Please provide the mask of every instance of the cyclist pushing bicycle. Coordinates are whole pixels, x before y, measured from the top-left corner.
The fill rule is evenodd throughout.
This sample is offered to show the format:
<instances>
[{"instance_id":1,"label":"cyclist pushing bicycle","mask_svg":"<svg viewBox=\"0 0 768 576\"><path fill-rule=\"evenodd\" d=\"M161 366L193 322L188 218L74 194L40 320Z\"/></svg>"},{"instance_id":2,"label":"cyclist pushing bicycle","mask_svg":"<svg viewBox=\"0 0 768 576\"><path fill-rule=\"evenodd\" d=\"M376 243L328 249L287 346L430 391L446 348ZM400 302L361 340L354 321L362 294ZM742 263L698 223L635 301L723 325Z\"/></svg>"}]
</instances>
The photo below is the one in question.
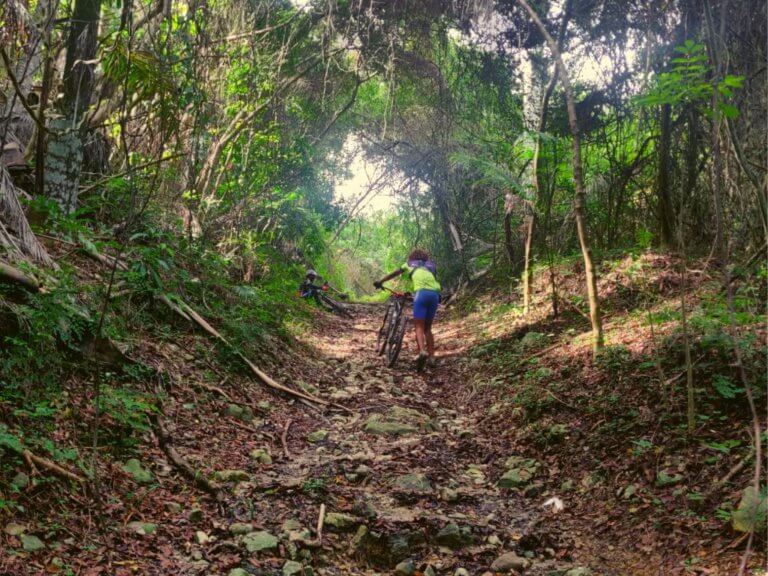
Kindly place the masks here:
<instances>
[{"instance_id":1,"label":"cyclist pushing bicycle","mask_svg":"<svg viewBox=\"0 0 768 576\"><path fill-rule=\"evenodd\" d=\"M417 360L417 368L420 372L428 363L431 367L435 365L435 353L434 338L432 327L440 300L441 285L436 278L436 265L430 258L428 252L422 249L416 248L409 254L407 263L374 283L376 289L381 289L384 282L395 278L406 273L413 284L414 299L413 306L413 318L417 345L419 352Z\"/></svg>"}]
</instances>

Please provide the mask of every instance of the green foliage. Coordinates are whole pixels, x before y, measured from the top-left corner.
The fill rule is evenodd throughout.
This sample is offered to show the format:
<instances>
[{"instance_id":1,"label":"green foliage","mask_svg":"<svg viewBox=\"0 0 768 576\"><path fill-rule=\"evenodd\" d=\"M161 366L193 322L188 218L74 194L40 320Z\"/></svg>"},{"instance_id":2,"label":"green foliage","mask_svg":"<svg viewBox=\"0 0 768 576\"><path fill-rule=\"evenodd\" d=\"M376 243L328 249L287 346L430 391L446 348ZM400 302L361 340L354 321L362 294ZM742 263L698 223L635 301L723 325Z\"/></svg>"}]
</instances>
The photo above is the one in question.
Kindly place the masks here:
<instances>
[{"instance_id":1,"label":"green foliage","mask_svg":"<svg viewBox=\"0 0 768 576\"><path fill-rule=\"evenodd\" d=\"M738 116L738 109L725 101L733 97L735 90L743 87L744 77L728 75L721 80L713 83L710 79L712 71L705 45L688 39L684 45L675 47L675 51L681 56L671 59L672 69L661 74L657 78L656 85L643 96L636 99L641 106L653 106L664 105L683 106L687 104L697 104L707 101L716 89L720 96L718 104L721 112L730 119Z\"/></svg>"},{"instance_id":2,"label":"green foliage","mask_svg":"<svg viewBox=\"0 0 768 576\"><path fill-rule=\"evenodd\" d=\"M4 299L0 293L0 305L12 313L19 331L4 336L0 352L0 372L4 377L7 386L46 382L54 379L60 368L60 363L54 360L61 358L59 347L73 351L77 350L82 338L93 326L93 319L77 301L82 289L75 284L75 278L63 272L58 284L49 292L28 295L24 303L15 303L10 299Z\"/></svg>"},{"instance_id":3,"label":"green foliage","mask_svg":"<svg viewBox=\"0 0 768 576\"><path fill-rule=\"evenodd\" d=\"M605 370L612 373L617 373L628 364L631 358L631 354L625 346L619 345L607 346L602 349L595 359L596 365Z\"/></svg>"},{"instance_id":4,"label":"green foliage","mask_svg":"<svg viewBox=\"0 0 768 576\"><path fill-rule=\"evenodd\" d=\"M731 399L735 398L744 392L744 388L734 385L730 378L720 374L713 375L712 384L714 389L723 399Z\"/></svg>"}]
</instances>

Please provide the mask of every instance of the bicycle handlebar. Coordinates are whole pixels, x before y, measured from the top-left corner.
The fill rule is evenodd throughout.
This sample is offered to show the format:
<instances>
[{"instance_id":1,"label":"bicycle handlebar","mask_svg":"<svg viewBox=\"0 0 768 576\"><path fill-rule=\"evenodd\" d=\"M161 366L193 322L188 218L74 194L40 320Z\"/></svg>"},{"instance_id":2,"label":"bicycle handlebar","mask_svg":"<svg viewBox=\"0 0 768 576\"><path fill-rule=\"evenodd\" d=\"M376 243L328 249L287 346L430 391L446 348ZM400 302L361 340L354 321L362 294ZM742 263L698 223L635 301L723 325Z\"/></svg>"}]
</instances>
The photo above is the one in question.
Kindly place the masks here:
<instances>
[{"instance_id":1,"label":"bicycle handlebar","mask_svg":"<svg viewBox=\"0 0 768 576\"><path fill-rule=\"evenodd\" d=\"M408 292L404 292L396 291L386 286L382 285L379 289L389 291L393 296L402 298L406 297L410 297L412 295Z\"/></svg>"}]
</instances>

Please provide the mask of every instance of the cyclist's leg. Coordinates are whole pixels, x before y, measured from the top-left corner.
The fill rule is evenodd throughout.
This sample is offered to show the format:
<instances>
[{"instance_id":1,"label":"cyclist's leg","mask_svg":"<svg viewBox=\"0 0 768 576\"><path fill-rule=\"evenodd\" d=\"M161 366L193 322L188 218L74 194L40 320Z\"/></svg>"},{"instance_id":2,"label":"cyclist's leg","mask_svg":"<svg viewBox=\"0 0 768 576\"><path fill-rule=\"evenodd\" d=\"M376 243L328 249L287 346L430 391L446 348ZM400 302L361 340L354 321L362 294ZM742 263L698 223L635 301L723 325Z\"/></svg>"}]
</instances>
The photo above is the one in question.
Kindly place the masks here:
<instances>
[{"instance_id":1,"label":"cyclist's leg","mask_svg":"<svg viewBox=\"0 0 768 576\"><path fill-rule=\"evenodd\" d=\"M420 354L427 350L427 345L425 331L425 319L420 319L414 318L414 323L416 339L418 350Z\"/></svg>"},{"instance_id":2,"label":"cyclist's leg","mask_svg":"<svg viewBox=\"0 0 768 576\"><path fill-rule=\"evenodd\" d=\"M435 353L434 336L432 330L433 319L425 320L425 334L426 348L429 356L433 357Z\"/></svg>"},{"instance_id":3,"label":"cyclist's leg","mask_svg":"<svg viewBox=\"0 0 768 576\"><path fill-rule=\"evenodd\" d=\"M430 357L434 357L435 350L434 343L434 336L432 330L433 323L435 318L440 298L439 293L430 291L426 296L429 297L425 299L425 333L426 349Z\"/></svg>"},{"instance_id":4,"label":"cyclist's leg","mask_svg":"<svg viewBox=\"0 0 768 576\"><path fill-rule=\"evenodd\" d=\"M420 371L423 368L425 360L428 355L426 337L426 322L429 310L429 298L426 290L418 290L415 296L413 306L413 315L417 344L419 352L419 358L418 365Z\"/></svg>"}]
</instances>

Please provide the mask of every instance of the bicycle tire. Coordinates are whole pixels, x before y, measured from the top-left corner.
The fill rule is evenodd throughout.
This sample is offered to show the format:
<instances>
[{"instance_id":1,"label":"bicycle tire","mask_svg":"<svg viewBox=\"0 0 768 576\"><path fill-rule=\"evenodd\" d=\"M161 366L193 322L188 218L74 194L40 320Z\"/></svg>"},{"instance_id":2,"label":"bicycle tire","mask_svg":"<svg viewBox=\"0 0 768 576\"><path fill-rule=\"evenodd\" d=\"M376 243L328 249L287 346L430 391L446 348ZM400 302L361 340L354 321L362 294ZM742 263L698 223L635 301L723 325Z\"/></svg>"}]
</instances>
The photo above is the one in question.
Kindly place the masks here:
<instances>
[{"instance_id":1,"label":"bicycle tire","mask_svg":"<svg viewBox=\"0 0 768 576\"><path fill-rule=\"evenodd\" d=\"M332 311L337 314L343 316L347 318L351 318L351 314L340 304L326 295L321 293L321 298L327 305L331 307Z\"/></svg>"},{"instance_id":2,"label":"bicycle tire","mask_svg":"<svg viewBox=\"0 0 768 576\"><path fill-rule=\"evenodd\" d=\"M387 351L388 367L392 368L397 361L402 345L408 321L407 315L403 314L401 309L401 313L391 335L390 344Z\"/></svg>"},{"instance_id":3,"label":"bicycle tire","mask_svg":"<svg viewBox=\"0 0 768 576\"><path fill-rule=\"evenodd\" d=\"M386 307L385 314L377 334L376 349L377 355L382 355L386 348L390 326L389 327L390 315L395 307L394 302L389 302Z\"/></svg>"}]
</instances>

